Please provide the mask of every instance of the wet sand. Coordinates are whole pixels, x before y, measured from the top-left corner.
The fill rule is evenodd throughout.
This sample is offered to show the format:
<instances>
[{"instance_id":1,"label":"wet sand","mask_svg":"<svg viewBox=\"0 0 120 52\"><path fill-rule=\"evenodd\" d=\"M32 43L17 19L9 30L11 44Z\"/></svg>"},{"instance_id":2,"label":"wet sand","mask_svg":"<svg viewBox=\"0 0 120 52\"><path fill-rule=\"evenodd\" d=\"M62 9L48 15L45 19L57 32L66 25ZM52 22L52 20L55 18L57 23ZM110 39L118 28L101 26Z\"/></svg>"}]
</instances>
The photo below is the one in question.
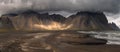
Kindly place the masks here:
<instances>
[{"instance_id":1,"label":"wet sand","mask_svg":"<svg viewBox=\"0 0 120 52\"><path fill-rule=\"evenodd\" d=\"M86 41L91 42L91 40L92 42L104 42L103 40L101 41L96 41L97 40L95 39L95 40L94 39L94 38L90 38L90 40L87 40L86 36L87 37L88 35L92 35L90 34L85 34L74 32L47 32L49 33L45 32L40 33L42 32L38 33L1 33L0 36L0 52L118 52L120 51L120 47L119 45L115 45L99 44L80 44L81 43L88 42ZM67 43L67 41L69 41L72 43ZM78 44L74 44L76 41ZM83 40L85 41L82 41Z\"/></svg>"}]
</instances>

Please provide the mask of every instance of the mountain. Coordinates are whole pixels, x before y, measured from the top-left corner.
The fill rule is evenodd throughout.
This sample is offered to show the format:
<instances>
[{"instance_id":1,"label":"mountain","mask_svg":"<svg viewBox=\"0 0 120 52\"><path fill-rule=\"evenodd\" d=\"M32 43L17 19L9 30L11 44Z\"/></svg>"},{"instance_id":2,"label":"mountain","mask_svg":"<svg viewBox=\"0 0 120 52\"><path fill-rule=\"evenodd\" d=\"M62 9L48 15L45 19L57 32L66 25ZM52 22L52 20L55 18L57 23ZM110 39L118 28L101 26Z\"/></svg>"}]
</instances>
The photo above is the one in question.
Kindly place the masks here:
<instances>
[{"instance_id":1,"label":"mountain","mask_svg":"<svg viewBox=\"0 0 120 52\"><path fill-rule=\"evenodd\" d=\"M19 30L46 30L44 28L48 29L46 28L48 25L51 25L53 22L58 23L64 22L62 21L66 19L66 18L60 15L55 14L51 15L50 15L47 13L40 14L40 13L34 11L28 10L30 11L21 12L23 13L13 14L6 14L1 16L0 18L1 20L0 19L1 23L2 26L0 27L2 28L7 26L11 28L12 26L12 29ZM43 26L47 26L46 27L45 27ZM37 24L37 28L36 26ZM6 29L8 29L7 27Z\"/></svg>"},{"instance_id":2,"label":"mountain","mask_svg":"<svg viewBox=\"0 0 120 52\"><path fill-rule=\"evenodd\" d=\"M52 15L49 16L53 19L53 21L64 23L64 22L66 19L66 18L58 14L54 14Z\"/></svg>"},{"instance_id":3,"label":"mountain","mask_svg":"<svg viewBox=\"0 0 120 52\"><path fill-rule=\"evenodd\" d=\"M79 12L74 15L72 15L67 18L63 17L62 15L56 14L49 15L49 13L44 13L40 14L40 13L33 11L29 10L21 13L15 14L5 14L0 17L0 29L6 29L11 30L9 29L16 30L21 30L19 31L24 30L24 31L28 30L30 31L37 30L114 30L118 29L116 25L115 27L115 24L109 24L107 19L105 15L103 14L105 13L99 12L91 12L85 11Z\"/></svg>"},{"instance_id":4,"label":"mountain","mask_svg":"<svg viewBox=\"0 0 120 52\"><path fill-rule=\"evenodd\" d=\"M13 30L14 30L14 25L12 23L11 19L8 19L15 16L18 14L5 14L1 16L0 19L0 31Z\"/></svg>"},{"instance_id":5,"label":"mountain","mask_svg":"<svg viewBox=\"0 0 120 52\"><path fill-rule=\"evenodd\" d=\"M113 30L112 26L111 28L110 25L109 26L108 21L106 17L103 12L93 12L84 11L80 12L76 13L78 14L72 15L69 17L68 18L66 21L66 24L70 24L68 25L72 24L72 26L73 24L72 29L77 30Z\"/></svg>"},{"instance_id":6,"label":"mountain","mask_svg":"<svg viewBox=\"0 0 120 52\"><path fill-rule=\"evenodd\" d=\"M118 26L113 22L108 24L115 30L120 30Z\"/></svg>"}]
</instances>

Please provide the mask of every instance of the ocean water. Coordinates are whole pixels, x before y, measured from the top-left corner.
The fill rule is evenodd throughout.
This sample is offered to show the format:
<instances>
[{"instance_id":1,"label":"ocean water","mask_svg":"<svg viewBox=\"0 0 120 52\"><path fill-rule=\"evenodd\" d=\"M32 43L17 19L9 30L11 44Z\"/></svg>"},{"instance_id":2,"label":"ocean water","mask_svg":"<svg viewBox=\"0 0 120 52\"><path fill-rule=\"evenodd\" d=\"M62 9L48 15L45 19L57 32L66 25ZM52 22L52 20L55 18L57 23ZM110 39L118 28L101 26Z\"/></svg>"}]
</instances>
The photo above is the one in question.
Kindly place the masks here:
<instances>
[{"instance_id":1,"label":"ocean water","mask_svg":"<svg viewBox=\"0 0 120 52\"><path fill-rule=\"evenodd\" d=\"M104 39L108 40L107 44L115 44L120 45L120 31L79 31L77 32L81 33L94 34L92 36L97 38Z\"/></svg>"}]
</instances>

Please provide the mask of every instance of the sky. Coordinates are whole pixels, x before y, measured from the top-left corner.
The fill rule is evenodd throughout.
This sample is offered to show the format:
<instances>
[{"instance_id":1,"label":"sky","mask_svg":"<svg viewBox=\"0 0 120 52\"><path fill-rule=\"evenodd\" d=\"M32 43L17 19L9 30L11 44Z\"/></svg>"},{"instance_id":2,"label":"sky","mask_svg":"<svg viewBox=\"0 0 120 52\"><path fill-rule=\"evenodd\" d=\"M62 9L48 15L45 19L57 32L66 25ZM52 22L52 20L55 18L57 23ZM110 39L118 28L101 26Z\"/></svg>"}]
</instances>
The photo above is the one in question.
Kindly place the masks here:
<instances>
[{"instance_id":1,"label":"sky","mask_svg":"<svg viewBox=\"0 0 120 52\"><path fill-rule=\"evenodd\" d=\"M75 13L75 12L82 11L97 11L104 12L108 18L111 23L113 21L116 20L118 25L118 21L120 21L120 0L0 0L0 14L3 15L1 14L12 13L21 12L27 10L32 10L40 12L48 12L52 14L55 13L65 15L63 16L68 16Z\"/></svg>"},{"instance_id":2,"label":"sky","mask_svg":"<svg viewBox=\"0 0 120 52\"><path fill-rule=\"evenodd\" d=\"M78 11L99 11L111 13L118 13L120 9L120 0L0 0L0 8L1 6L0 11L0 13L5 13L9 12L8 13L10 12L19 11L31 9L32 10L41 11L39 12L44 11L67 11L71 12Z\"/></svg>"}]
</instances>

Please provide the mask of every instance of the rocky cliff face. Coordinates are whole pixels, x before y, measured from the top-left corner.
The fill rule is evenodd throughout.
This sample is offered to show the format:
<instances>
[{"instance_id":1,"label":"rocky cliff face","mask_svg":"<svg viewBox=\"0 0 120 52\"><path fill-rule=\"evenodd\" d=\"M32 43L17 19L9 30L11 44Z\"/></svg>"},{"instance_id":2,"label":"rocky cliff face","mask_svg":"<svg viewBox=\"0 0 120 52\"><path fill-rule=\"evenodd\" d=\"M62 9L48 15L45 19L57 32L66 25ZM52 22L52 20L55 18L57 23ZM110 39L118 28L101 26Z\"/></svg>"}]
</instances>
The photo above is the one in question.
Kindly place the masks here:
<instances>
[{"instance_id":1,"label":"rocky cliff face","mask_svg":"<svg viewBox=\"0 0 120 52\"><path fill-rule=\"evenodd\" d=\"M108 24L111 26L109 27L111 27L115 30L120 30L120 28L113 22Z\"/></svg>"},{"instance_id":2,"label":"rocky cliff face","mask_svg":"<svg viewBox=\"0 0 120 52\"><path fill-rule=\"evenodd\" d=\"M13 30L14 29L12 22L9 18L16 16L17 14L5 14L5 15L2 15L2 17L0 17L0 28L1 30L6 30L6 29ZM8 18L8 17L10 17Z\"/></svg>"},{"instance_id":3,"label":"rocky cliff face","mask_svg":"<svg viewBox=\"0 0 120 52\"><path fill-rule=\"evenodd\" d=\"M68 18L66 21L67 24L73 24L72 29L73 29L77 30L75 29L84 30L112 30L113 28L112 29L108 23L108 21L105 15L103 14L105 13L99 12L78 12L78 13L69 17Z\"/></svg>"},{"instance_id":4,"label":"rocky cliff face","mask_svg":"<svg viewBox=\"0 0 120 52\"><path fill-rule=\"evenodd\" d=\"M25 11L25 12L17 14L10 14L2 15L0 19L1 24L0 27L4 29L8 29L21 30L112 30L116 29L115 25L114 27L109 24L108 25L108 21L105 15L103 14L105 13L99 12L85 12L87 11L81 12L76 13L78 14L72 15L66 19L66 18L58 14L49 15L48 13L41 14L33 11Z\"/></svg>"},{"instance_id":5,"label":"rocky cliff face","mask_svg":"<svg viewBox=\"0 0 120 52\"><path fill-rule=\"evenodd\" d=\"M45 28L49 25L50 25L54 22L55 23L62 23L64 19L65 21L66 18L60 15L55 14L53 15L49 15L48 13L40 14L36 12L32 11L25 11L25 12L17 14L6 14L2 16L1 17L1 21L0 19L1 23L1 26L2 24L1 28L6 27L6 26L11 28L11 27L16 30L44 30L44 28ZM39 26L40 26L39 29L37 28ZM36 28L36 24L37 26ZM47 26L45 27L43 26Z\"/></svg>"}]
</instances>

